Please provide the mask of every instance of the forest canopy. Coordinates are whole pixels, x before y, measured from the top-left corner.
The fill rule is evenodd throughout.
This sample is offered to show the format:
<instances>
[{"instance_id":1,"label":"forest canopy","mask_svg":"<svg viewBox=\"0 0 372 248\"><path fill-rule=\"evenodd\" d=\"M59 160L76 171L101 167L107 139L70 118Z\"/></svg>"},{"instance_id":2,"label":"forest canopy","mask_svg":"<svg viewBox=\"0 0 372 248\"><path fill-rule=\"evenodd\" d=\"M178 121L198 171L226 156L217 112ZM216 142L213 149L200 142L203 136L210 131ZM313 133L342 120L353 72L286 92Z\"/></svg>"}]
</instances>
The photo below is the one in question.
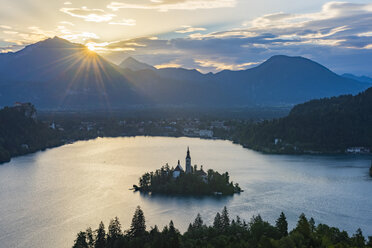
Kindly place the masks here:
<instances>
[{"instance_id":1,"label":"forest canopy","mask_svg":"<svg viewBox=\"0 0 372 248\"><path fill-rule=\"evenodd\" d=\"M123 230L117 217L111 220L107 231L102 221L96 230L89 229L78 233L74 243L73 248L197 248L201 247L216 248L239 247L284 248L321 247L341 247L345 248L358 247L372 247L372 236L368 237L368 241L359 228L351 237L346 231L323 224L316 225L313 218L308 219L304 214L300 215L295 228L288 230L288 223L284 213L280 214L274 225L262 219L260 215L254 216L247 222L238 216L232 218L225 206L221 212L216 214L212 225L206 225L203 220L200 214L198 214L185 233L181 234L172 221L161 230L156 225L147 229L144 213L138 205L133 216L129 229Z\"/></svg>"}]
</instances>

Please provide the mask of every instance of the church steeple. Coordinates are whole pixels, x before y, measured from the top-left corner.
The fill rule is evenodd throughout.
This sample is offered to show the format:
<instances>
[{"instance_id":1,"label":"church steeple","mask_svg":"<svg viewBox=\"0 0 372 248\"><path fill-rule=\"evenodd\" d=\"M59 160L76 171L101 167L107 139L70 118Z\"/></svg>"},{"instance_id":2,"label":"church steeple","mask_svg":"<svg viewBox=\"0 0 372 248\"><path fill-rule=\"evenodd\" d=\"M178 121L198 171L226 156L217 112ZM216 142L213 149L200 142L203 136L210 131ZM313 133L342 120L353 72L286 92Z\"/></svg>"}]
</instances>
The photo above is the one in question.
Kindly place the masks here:
<instances>
[{"instance_id":1,"label":"church steeple","mask_svg":"<svg viewBox=\"0 0 372 248\"><path fill-rule=\"evenodd\" d=\"M189 147L188 147L187 151L186 162L186 173L190 173L192 172L191 163L191 159Z\"/></svg>"}]
</instances>

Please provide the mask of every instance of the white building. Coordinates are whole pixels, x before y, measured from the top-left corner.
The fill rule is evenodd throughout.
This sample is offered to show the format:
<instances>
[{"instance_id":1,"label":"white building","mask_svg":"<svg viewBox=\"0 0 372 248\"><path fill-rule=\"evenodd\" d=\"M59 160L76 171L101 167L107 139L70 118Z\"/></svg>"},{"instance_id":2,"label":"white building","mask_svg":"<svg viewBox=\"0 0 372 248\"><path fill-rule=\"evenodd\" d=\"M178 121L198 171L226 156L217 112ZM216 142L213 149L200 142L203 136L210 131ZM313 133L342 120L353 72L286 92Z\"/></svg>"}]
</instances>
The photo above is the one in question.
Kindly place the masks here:
<instances>
[{"instance_id":1,"label":"white building","mask_svg":"<svg viewBox=\"0 0 372 248\"><path fill-rule=\"evenodd\" d=\"M213 136L213 131L211 130L200 130L199 132L199 136L202 137L212 138Z\"/></svg>"},{"instance_id":2,"label":"white building","mask_svg":"<svg viewBox=\"0 0 372 248\"><path fill-rule=\"evenodd\" d=\"M353 153L357 154L362 153L370 153L370 149L365 147L349 147L351 148L347 148L346 151L348 153Z\"/></svg>"},{"instance_id":3,"label":"white building","mask_svg":"<svg viewBox=\"0 0 372 248\"><path fill-rule=\"evenodd\" d=\"M173 171L173 178L176 178L180 176L181 172L182 172L184 171L180 164L180 162L178 159L178 164L174 170Z\"/></svg>"}]
</instances>

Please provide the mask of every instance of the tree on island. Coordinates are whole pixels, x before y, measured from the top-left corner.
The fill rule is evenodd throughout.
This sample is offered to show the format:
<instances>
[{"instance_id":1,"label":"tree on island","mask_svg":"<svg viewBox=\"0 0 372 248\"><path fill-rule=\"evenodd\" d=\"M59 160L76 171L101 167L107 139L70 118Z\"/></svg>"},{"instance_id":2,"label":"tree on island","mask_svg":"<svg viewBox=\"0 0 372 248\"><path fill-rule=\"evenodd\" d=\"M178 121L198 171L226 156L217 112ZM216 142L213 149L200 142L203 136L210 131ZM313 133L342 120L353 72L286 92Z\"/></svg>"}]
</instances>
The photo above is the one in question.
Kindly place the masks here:
<instances>
[{"instance_id":1,"label":"tree on island","mask_svg":"<svg viewBox=\"0 0 372 248\"><path fill-rule=\"evenodd\" d=\"M139 186L133 185L134 189L142 192L166 194L203 195L214 195L212 194L230 195L241 192L239 185L229 181L229 176L228 172L221 174L211 169L205 173L202 168L198 170L196 165L191 173L182 172L176 177L173 176L174 169L166 165L162 167L154 172L147 172L140 177L139 182Z\"/></svg>"}]
</instances>

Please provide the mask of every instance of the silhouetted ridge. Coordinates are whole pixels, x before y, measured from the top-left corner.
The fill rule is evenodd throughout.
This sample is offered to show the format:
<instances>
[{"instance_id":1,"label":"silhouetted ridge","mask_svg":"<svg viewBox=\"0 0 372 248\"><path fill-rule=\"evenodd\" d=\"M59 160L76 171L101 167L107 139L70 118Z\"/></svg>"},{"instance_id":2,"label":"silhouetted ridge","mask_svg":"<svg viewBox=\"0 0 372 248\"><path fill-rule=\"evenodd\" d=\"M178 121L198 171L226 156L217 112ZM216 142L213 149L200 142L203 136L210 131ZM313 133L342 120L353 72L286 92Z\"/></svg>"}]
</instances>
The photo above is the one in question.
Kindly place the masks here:
<instances>
[{"instance_id":1,"label":"silhouetted ridge","mask_svg":"<svg viewBox=\"0 0 372 248\"><path fill-rule=\"evenodd\" d=\"M89 50L84 46L79 44L75 44L61 38L53 37L28 46L16 53L7 55L6 59L1 59L2 55L0 55L0 83L5 94L0 100L0 105L10 105L16 101L27 101L32 102L37 106L41 108L54 108L59 107L71 109L84 109L109 108L146 102L136 90L134 85L127 80L119 67L109 62L97 54Z\"/></svg>"},{"instance_id":2,"label":"silhouetted ridge","mask_svg":"<svg viewBox=\"0 0 372 248\"><path fill-rule=\"evenodd\" d=\"M0 101L0 105L9 105L16 101L27 101L32 102L39 108L54 108L58 107L78 109L91 108L121 108L140 104L146 106L162 105L184 107L207 107L218 108L222 107L269 106L289 106L312 99L347 94L356 94L367 88L367 84L337 75L321 65L308 59L300 57L292 57L280 55L272 57L257 67L240 71L224 71L215 74L211 73L203 74L196 70L177 68L156 69L152 66L141 62L132 57L128 58L121 63L120 67L109 62L97 54L89 50L83 45L75 44L61 38L53 37L28 46L16 53L0 54L0 85L2 89Z\"/></svg>"}]
</instances>

